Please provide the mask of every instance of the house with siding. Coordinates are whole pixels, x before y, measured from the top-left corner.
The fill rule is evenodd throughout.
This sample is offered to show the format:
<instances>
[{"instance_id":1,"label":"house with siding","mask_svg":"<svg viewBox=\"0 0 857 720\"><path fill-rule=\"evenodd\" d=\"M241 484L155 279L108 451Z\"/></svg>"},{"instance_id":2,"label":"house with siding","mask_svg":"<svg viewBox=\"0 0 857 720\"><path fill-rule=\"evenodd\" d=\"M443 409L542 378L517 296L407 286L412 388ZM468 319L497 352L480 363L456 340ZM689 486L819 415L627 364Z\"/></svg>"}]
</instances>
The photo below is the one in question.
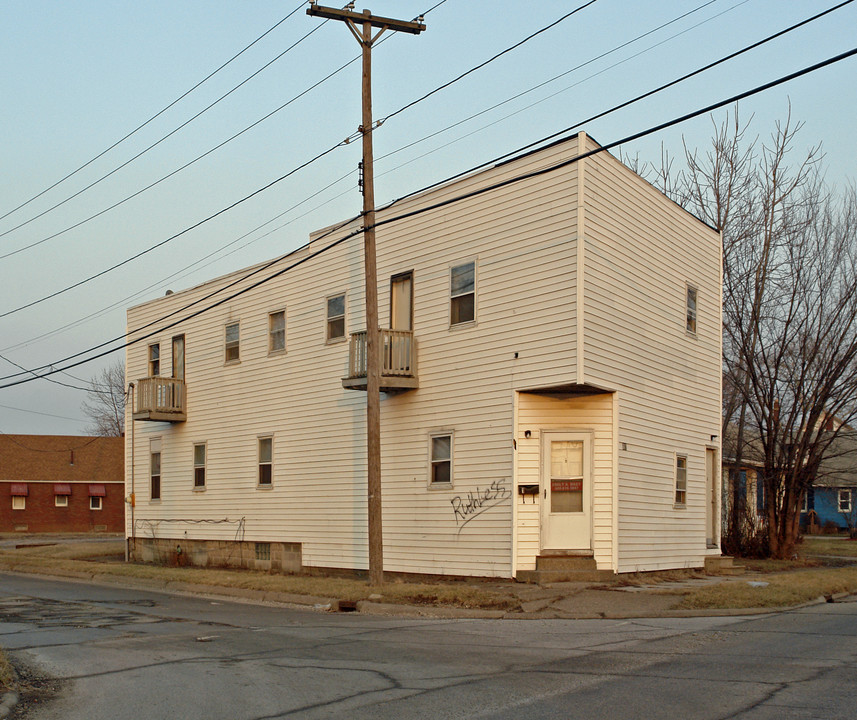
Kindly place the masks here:
<instances>
[{"instance_id":1,"label":"house with siding","mask_svg":"<svg viewBox=\"0 0 857 720\"><path fill-rule=\"evenodd\" d=\"M582 134L452 181L377 211L378 290L383 354L381 420L384 569L389 572L527 579L559 557L602 572L626 572L702 566L720 551L721 245L720 236ZM140 560L283 569L364 569L368 566L363 258L359 219L314 233L307 245L273 264L258 265L129 309L127 379L133 386L127 417L126 491L133 497L125 523L132 556Z\"/></svg>"},{"instance_id":2,"label":"house with siding","mask_svg":"<svg viewBox=\"0 0 857 720\"><path fill-rule=\"evenodd\" d=\"M124 439L120 437L102 437L0 434L0 532L35 533L78 532L123 532L125 524L124 495Z\"/></svg>"}]
</instances>

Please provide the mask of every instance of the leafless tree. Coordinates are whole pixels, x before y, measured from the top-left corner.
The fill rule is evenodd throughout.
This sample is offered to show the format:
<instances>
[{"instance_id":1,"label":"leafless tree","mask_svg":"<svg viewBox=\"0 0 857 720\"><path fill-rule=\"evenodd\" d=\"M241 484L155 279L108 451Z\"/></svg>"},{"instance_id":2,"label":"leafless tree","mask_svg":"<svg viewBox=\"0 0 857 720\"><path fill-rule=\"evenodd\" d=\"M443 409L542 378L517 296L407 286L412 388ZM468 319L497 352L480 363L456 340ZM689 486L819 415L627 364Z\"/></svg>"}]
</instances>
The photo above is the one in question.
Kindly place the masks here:
<instances>
[{"instance_id":1,"label":"leafless tree","mask_svg":"<svg viewBox=\"0 0 857 720\"><path fill-rule=\"evenodd\" d=\"M105 368L90 380L90 388L87 394L87 398L81 405L82 410L92 423L87 429L87 434L101 436L120 436L124 434L126 392L125 391L124 363L120 360Z\"/></svg>"},{"instance_id":2,"label":"leafless tree","mask_svg":"<svg viewBox=\"0 0 857 720\"><path fill-rule=\"evenodd\" d=\"M791 556L798 535L801 501L838 436L851 425L857 410L857 194L853 187L835 196L822 181L822 149L817 145L795 158L796 136L802 128L788 117L776 126L768 142L749 137L747 124L740 124L737 110L716 128L711 147L705 154L685 148L686 168L677 174L669 172L669 158L661 158L666 172L655 171L661 188L692 212L722 231L724 251L724 432L731 425L736 438L733 450L736 471L748 444L752 444L760 462L764 485L769 554L777 558ZM740 498L734 497L732 506L740 509Z\"/></svg>"}]
</instances>

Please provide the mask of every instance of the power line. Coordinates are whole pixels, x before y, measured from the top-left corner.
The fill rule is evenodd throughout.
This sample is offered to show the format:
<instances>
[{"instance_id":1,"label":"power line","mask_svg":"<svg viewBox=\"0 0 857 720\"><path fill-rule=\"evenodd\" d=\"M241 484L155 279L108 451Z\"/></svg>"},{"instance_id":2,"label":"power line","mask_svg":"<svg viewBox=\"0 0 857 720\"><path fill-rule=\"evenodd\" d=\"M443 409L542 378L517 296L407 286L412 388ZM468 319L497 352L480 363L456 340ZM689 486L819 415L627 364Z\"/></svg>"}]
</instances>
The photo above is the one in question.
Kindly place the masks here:
<instances>
[{"instance_id":1,"label":"power line","mask_svg":"<svg viewBox=\"0 0 857 720\"><path fill-rule=\"evenodd\" d=\"M422 208L376 222L374 227L379 227L407 219L529 179L548 174L592 156L682 123L752 96L857 55L857 47L769 82L668 121L601 146L545 168L516 176L470 192L444 200ZM58 369L53 369L37 377L40 378L81 365L143 341L224 304L278 277L334 248L349 239L364 232L362 228L353 231L286 267L202 309L138 338L126 341L123 345ZM27 383L38 378L28 378L0 385L0 389ZM564 137L527 154L570 140L573 136ZM555 134L524 147L528 148L553 138Z\"/></svg>"},{"instance_id":2,"label":"power line","mask_svg":"<svg viewBox=\"0 0 857 720\"><path fill-rule=\"evenodd\" d=\"M285 174L243 198L168 238L116 264L62 289L31 302L0 314L2 318L46 301L94 280L147 254L226 212L264 191L325 156L337 148L350 143L354 136L350 136ZM285 103L247 127L167 175L104 209L64 229L9 254L13 254L48 241L80 226L112 210L169 178L225 145L270 117L332 77L360 58L356 56ZM441 5L447 0L441 0L431 10ZM0 259L9 256L4 254Z\"/></svg>"},{"instance_id":3,"label":"power line","mask_svg":"<svg viewBox=\"0 0 857 720\"><path fill-rule=\"evenodd\" d=\"M148 119L95 156L51 185L1 216L0 221L17 211L21 209L75 175L106 154L145 127L190 94L265 37L293 15L304 5L303 1L291 12L208 75ZM1 234L0 237L16 229L12 229Z\"/></svg>"},{"instance_id":4,"label":"power line","mask_svg":"<svg viewBox=\"0 0 857 720\"><path fill-rule=\"evenodd\" d=\"M724 62L796 29L829 13L854 1L846 0L840 4L793 25L766 38L728 55L723 58L684 75L655 89L642 94L633 99L578 122L545 138L536 141L516 150L504 154L492 160L487 161L439 181L419 189L386 204L382 209L388 209L398 202L426 191L440 184L446 183L464 175L469 174L483 167L497 163L514 154L522 152L534 146L542 143L558 135L570 132L574 128L578 127L652 95ZM90 349L97 349L113 342L117 341L122 338L115 338ZM63 359L58 362L65 362L89 351L87 350ZM0 378L0 380L20 376L22 372ZM283 258L279 258L261 268L264 269ZM34 369L41 370L51 366L46 365ZM327 188L323 188L310 197L318 194ZM342 179L342 178L326 186L329 187ZM254 271L245 277L251 276L258 271ZM326 237L331 233L326 233L322 238ZM301 204L297 203L293 208ZM263 227L267 222L259 226ZM446 0L442 0L441 5Z\"/></svg>"}]
</instances>

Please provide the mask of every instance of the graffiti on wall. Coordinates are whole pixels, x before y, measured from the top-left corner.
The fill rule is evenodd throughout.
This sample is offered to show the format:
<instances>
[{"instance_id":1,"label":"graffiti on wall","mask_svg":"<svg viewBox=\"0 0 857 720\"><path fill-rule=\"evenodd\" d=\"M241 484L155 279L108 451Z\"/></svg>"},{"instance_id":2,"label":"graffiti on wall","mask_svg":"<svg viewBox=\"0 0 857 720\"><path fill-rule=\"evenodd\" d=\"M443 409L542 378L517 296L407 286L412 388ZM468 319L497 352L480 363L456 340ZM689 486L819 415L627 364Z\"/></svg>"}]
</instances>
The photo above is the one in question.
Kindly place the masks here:
<instances>
[{"instance_id":1,"label":"graffiti on wall","mask_svg":"<svg viewBox=\"0 0 857 720\"><path fill-rule=\"evenodd\" d=\"M474 490L468 491L466 495L458 495L450 500L456 522L459 527L459 532L471 521L489 509L501 503L511 497L511 493L507 485L506 479L499 479L491 482L489 486L483 489L478 487Z\"/></svg>"}]
</instances>

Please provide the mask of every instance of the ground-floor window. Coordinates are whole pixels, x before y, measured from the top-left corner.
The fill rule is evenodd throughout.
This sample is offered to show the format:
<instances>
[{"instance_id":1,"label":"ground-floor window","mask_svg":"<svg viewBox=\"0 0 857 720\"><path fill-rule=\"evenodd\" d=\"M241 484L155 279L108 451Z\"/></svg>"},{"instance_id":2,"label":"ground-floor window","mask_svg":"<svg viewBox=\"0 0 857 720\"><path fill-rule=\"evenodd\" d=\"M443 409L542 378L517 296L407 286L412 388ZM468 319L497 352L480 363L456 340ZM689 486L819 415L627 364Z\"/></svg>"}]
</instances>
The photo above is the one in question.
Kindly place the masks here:
<instances>
[{"instance_id":1,"label":"ground-floor window","mask_svg":"<svg viewBox=\"0 0 857 720\"><path fill-rule=\"evenodd\" d=\"M852 506L852 493L851 489L840 489L838 492L838 506L839 512L846 513L851 512Z\"/></svg>"}]
</instances>

